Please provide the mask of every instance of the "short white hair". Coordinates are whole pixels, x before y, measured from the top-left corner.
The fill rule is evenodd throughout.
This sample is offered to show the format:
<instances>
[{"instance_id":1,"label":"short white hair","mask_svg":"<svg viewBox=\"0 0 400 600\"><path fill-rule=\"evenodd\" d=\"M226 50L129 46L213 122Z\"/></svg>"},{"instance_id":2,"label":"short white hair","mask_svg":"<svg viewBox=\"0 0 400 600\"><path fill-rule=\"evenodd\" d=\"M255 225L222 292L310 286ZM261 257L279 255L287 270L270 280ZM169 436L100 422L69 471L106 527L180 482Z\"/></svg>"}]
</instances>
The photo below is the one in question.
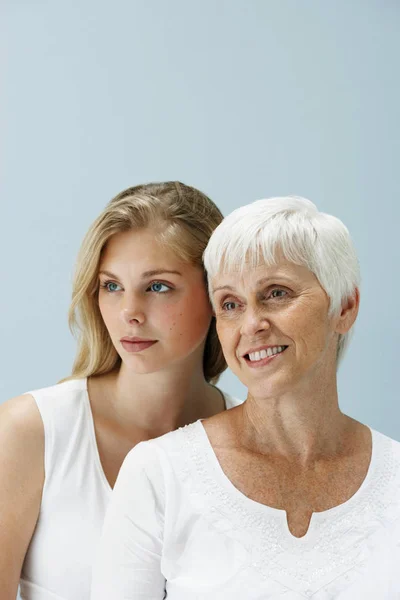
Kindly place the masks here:
<instances>
[{"instance_id":1,"label":"short white hair","mask_svg":"<svg viewBox=\"0 0 400 600\"><path fill-rule=\"evenodd\" d=\"M340 311L343 301L352 296L360 284L360 272L358 258L347 228L338 218L318 211L317 207L309 200L295 196L262 199L237 209L225 218L212 234L203 256L204 263L208 276L211 294L211 279L221 272L242 272L245 268L258 266L261 261L267 265L276 264L278 252L287 260L295 264L304 266L315 275L330 299L330 315L336 314ZM339 363L349 342L351 332L339 336L337 359Z\"/></svg>"}]
</instances>

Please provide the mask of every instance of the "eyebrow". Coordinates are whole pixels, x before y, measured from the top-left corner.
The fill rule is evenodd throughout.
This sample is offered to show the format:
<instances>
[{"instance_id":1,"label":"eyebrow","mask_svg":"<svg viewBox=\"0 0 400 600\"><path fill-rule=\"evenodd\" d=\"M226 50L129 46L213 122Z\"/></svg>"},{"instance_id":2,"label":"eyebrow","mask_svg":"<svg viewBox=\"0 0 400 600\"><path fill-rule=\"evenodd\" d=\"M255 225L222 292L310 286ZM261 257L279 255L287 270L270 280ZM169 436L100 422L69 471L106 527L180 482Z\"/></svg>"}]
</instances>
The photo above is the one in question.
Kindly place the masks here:
<instances>
[{"instance_id":1,"label":"eyebrow","mask_svg":"<svg viewBox=\"0 0 400 600\"><path fill-rule=\"evenodd\" d=\"M260 286L269 281L274 280L280 280L284 281L288 283L293 282L294 278L286 276L283 274L278 273L272 276L269 276L259 279L256 283L257 286Z\"/></svg>"},{"instance_id":2,"label":"eyebrow","mask_svg":"<svg viewBox=\"0 0 400 600\"><path fill-rule=\"evenodd\" d=\"M219 286L215 288L212 289L212 292L215 293L218 291L225 290L234 291L234 288L228 285L224 285L226 286Z\"/></svg>"},{"instance_id":3,"label":"eyebrow","mask_svg":"<svg viewBox=\"0 0 400 600\"><path fill-rule=\"evenodd\" d=\"M269 281L276 279L280 279L288 281L288 278L283 275L277 275L273 276L269 276L259 279L256 283L256 287L258 287ZM213 288L212 293L214 293L218 291L225 290L234 292L235 288L229 285L224 285L226 286L219 286L215 288Z\"/></svg>"},{"instance_id":4,"label":"eyebrow","mask_svg":"<svg viewBox=\"0 0 400 600\"><path fill-rule=\"evenodd\" d=\"M156 269L152 270L146 271L141 274L141 278L144 279L155 276L165 274L174 274L179 276L183 276L182 275L179 271L174 270L162 269ZM100 270L98 275L105 275L112 278L117 279L119 278L116 275L109 271L105 270Z\"/></svg>"}]
</instances>

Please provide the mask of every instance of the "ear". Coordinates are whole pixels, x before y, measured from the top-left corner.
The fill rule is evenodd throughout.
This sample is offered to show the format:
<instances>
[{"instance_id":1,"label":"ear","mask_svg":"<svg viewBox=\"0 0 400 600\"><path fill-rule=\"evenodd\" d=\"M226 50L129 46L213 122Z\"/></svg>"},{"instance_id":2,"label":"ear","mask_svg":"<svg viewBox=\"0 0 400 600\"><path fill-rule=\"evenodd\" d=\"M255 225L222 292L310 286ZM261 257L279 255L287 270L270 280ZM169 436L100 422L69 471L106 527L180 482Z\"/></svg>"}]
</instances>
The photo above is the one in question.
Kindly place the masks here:
<instances>
[{"instance_id":1,"label":"ear","mask_svg":"<svg viewBox=\"0 0 400 600\"><path fill-rule=\"evenodd\" d=\"M357 317L359 309L360 299L360 293L358 288L355 288L353 294L343 301L340 314L337 321L336 328L336 332L341 334L345 334L350 330L354 323Z\"/></svg>"}]
</instances>

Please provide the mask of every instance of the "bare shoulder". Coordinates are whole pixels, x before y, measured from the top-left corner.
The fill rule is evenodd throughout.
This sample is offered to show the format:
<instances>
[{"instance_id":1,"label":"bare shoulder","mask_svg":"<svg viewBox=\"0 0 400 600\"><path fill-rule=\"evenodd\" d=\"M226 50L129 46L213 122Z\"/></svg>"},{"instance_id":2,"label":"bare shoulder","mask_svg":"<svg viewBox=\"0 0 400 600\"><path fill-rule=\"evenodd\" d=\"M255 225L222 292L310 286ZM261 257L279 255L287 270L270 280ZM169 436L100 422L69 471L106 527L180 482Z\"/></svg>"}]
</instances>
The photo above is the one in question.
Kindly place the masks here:
<instances>
[{"instance_id":1,"label":"bare shoulder","mask_svg":"<svg viewBox=\"0 0 400 600\"><path fill-rule=\"evenodd\" d=\"M35 401L31 394L24 394L8 400L1 404L0 405L0 426L4 426L4 421L7 420L9 424L18 428L20 427L28 431L31 428L43 431L43 426L39 410Z\"/></svg>"},{"instance_id":2,"label":"bare shoulder","mask_svg":"<svg viewBox=\"0 0 400 600\"><path fill-rule=\"evenodd\" d=\"M1 598L16 598L20 574L25 555L35 528L39 513L44 482L44 430L40 414L32 395L23 395L12 399L0 405L0 524L0 548L7 548L7 552L0 552L0 586L2 591Z\"/></svg>"},{"instance_id":3,"label":"bare shoulder","mask_svg":"<svg viewBox=\"0 0 400 600\"><path fill-rule=\"evenodd\" d=\"M2 454L11 454L28 451L33 454L25 455L26 460L42 457L44 452L44 428L40 413L33 396L29 394L25 394L11 399L0 405L0 441L2 448Z\"/></svg>"},{"instance_id":4,"label":"bare shoulder","mask_svg":"<svg viewBox=\"0 0 400 600\"><path fill-rule=\"evenodd\" d=\"M45 474L44 461L44 426L38 409L34 399L31 395L22 395L7 401L0 406L0 445L1 449L0 458L0 478L3 487L0 496L0 506L6 497L14 498L15 505L20 500L21 506L32 497L37 498L41 495L44 483Z\"/></svg>"}]
</instances>

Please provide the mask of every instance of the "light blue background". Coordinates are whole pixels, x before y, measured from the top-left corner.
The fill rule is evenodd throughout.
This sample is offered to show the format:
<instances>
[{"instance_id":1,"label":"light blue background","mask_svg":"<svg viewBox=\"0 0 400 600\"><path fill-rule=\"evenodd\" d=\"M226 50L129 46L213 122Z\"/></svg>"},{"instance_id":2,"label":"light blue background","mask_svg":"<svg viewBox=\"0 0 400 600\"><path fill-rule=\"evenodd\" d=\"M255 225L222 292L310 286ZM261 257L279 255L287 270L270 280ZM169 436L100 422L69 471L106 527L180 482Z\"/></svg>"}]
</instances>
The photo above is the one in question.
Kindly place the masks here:
<instances>
[{"instance_id":1,"label":"light blue background","mask_svg":"<svg viewBox=\"0 0 400 600\"><path fill-rule=\"evenodd\" d=\"M400 440L400 413L398 392L399 302L399 109L400 3L395 0L337 0L333 2L284 0L124 0L70 0L66 2L9 0L3 4L1 37L4 78L0 117L3 154L1 189L1 274L0 401L30 389L50 385L70 372L75 347L66 323L74 258L86 229L111 197L127 186L154 180L178 179L205 190L225 212L261 197L294 193L309 197L322 209L343 219L352 233L360 256L363 278L361 310L353 343L340 373L340 395L343 411ZM224 388L240 397L245 390L229 373L222 378Z\"/></svg>"},{"instance_id":2,"label":"light blue background","mask_svg":"<svg viewBox=\"0 0 400 600\"><path fill-rule=\"evenodd\" d=\"M1 119L3 167L1 186L1 357L0 400L53 383L70 372L75 346L66 324L72 270L79 244L89 225L112 196L129 185L155 180L178 179L205 190L226 213L257 198L292 193L307 196L322 209L341 218L351 230L359 253L363 277L361 309L356 334L340 375L340 395L343 411L400 440L400 414L398 389L399 309L399 110L400 2L385 0L374 1L204 0L120 0L108 1L92 0L46 1L10 0L3 4L1 43L4 69ZM223 377L224 388L234 394L243 396L243 389L230 374Z\"/></svg>"}]
</instances>

